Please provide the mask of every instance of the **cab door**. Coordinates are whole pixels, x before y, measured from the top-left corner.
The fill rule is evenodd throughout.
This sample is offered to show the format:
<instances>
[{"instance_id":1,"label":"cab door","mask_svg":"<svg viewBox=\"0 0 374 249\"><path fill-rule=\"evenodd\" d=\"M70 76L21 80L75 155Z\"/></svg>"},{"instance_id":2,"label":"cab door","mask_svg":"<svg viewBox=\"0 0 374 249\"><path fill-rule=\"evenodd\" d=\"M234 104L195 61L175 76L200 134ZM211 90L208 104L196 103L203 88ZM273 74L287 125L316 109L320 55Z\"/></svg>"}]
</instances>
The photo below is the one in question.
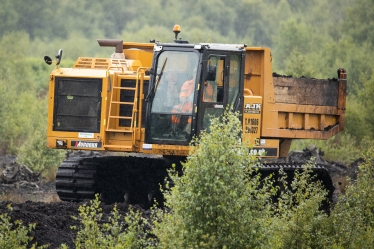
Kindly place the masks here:
<instances>
[{"instance_id":1,"label":"cab door","mask_svg":"<svg viewBox=\"0 0 374 249\"><path fill-rule=\"evenodd\" d=\"M235 110L240 102L239 94L242 90L242 84L239 85L242 65L242 54L239 52L221 52L219 53L212 51L206 54L204 60L202 67L202 79L200 85L200 96L197 114L197 132L199 133L203 130L209 130L211 117L218 117L222 115L226 107L229 105Z\"/></svg>"}]
</instances>

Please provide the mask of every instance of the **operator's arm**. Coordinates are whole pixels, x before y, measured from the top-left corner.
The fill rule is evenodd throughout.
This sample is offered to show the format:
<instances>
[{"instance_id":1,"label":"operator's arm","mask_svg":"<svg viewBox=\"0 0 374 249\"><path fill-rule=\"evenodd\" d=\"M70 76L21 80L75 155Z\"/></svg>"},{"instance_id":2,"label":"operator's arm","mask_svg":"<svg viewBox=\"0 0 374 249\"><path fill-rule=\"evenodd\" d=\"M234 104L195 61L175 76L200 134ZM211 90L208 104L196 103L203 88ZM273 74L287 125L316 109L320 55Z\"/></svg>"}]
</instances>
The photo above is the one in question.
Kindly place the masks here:
<instances>
[{"instance_id":1,"label":"operator's arm","mask_svg":"<svg viewBox=\"0 0 374 249\"><path fill-rule=\"evenodd\" d=\"M188 102L192 102L192 97L193 97L192 93L189 88L190 86L190 81L186 81L182 86L181 91L179 97L180 102L182 105Z\"/></svg>"}]
</instances>

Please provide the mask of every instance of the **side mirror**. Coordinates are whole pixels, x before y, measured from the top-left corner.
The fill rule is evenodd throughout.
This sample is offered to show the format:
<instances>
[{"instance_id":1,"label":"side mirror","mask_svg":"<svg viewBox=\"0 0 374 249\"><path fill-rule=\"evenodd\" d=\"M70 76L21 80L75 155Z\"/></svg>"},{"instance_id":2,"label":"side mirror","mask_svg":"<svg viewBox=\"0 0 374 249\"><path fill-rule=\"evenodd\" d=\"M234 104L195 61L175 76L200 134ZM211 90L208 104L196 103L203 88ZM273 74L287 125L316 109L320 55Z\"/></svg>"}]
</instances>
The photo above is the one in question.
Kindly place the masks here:
<instances>
[{"instance_id":1,"label":"side mirror","mask_svg":"<svg viewBox=\"0 0 374 249\"><path fill-rule=\"evenodd\" d=\"M205 80L208 81L215 81L216 79L216 66L214 65L208 65L207 68L207 72Z\"/></svg>"},{"instance_id":2,"label":"side mirror","mask_svg":"<svg viewBox=\"0 0 374 249\"><path fill-rule=\"evenodd\" d=\"M56 60L56 65L59 65L62 59L62 54L63 50L61 49L57 52L59 53L55 56ZM46 64L51 65L53 61L52 60L50 57L46 55L45 57L44 55L44 60Z\"/></svg>"},{"instance_id":3,"label":"side mirror","mask_svg":"<svg viewBox=\"0 0 374 249\"><path fill-rule=\"evenodd\" d=\"M56 60L56 65L59 65L62 59L62 54L63 50L61 49L59 49L58 54L56 56L57 62Z\"/></svg>"}]
</instances>

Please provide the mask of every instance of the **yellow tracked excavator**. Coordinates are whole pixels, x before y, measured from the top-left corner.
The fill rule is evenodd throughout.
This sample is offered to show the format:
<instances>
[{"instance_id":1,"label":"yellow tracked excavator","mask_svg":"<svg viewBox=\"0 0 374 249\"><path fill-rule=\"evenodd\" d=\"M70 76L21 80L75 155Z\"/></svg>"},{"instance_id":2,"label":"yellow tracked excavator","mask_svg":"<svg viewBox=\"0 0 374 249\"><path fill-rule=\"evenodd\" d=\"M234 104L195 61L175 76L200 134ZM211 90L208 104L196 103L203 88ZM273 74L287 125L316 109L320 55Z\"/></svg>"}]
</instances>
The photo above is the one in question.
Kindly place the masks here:
<instances>
[{"instance_id":1,"label":"yellow tracked excavator","mask_svg":"<svg viewBox=\"0 0 374 249\"><path fill-rule=\"evenodd\" d=\"M105 202L126 201L133 203L147 203L155 198L161 198L158 189L166 174L165 169L184 160L188 154L191 138L209 128L210 118L221 116L228 105L241 113L243 139L248 140L253 146L249 152L270 161L261 165L260 172L265 174L277 172L281 168L291 174L302 165L290 162L273 160L287 157L292 139L328 139L343 130L346 100L346 71L338 68L337 78L324 80L281 76L272 72L272 58L270 48L249 47L245 44L221 44L207 43L191 44L177 37L181 29L177 24L174 28L174 42L168 43L153 42L147 43L124 42L120 40L97 40L100 46L114 47L116 51L108 58L97 58L79 57L72 68L59 68L63 50L58 51L55 62L48 56L43 57L46 63L57 65L50 75L47 147L78 152L64 161L59 167L56 178L56 188L61 201L77 201L93 198L97 192ZM317 165L313 170L331 193L334 187L327 171L323 166ZM126 152L125 156L109 156L104 152Z\"/></svg>"}]
</instances>

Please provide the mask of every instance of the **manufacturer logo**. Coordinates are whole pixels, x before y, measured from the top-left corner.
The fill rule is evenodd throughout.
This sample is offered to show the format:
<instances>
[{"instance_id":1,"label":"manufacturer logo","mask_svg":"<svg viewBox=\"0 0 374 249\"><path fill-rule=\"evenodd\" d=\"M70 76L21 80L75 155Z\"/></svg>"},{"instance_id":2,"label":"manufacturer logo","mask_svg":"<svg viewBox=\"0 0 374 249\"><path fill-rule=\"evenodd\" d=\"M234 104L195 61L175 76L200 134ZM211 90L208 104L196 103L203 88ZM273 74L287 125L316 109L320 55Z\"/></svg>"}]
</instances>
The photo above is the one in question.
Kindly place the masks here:
<instances>
[{"instance_id":1,"label":"manufacturer logo","mask_svg":"<svg viewBox=\"0 0 374 249\"><path fill-rule=\"evenodd\" d=\"M100 148L102 147L102 143L100 142L95 142L79 141L71 141L71 145L72 147L83 148Z\"/></svg>"},{"instance_id":2,"label":"manufacturer logo","mask_svg":"<svg viewBox=\"0 0 374 249\"><path fill-rule=\"evenodd\" d=\"M245 113L252 113L259 114L261 110L261 105L260 103L256 103L252 104L248 103L245 105L244 112Z\"/></svg>"}]
</instances>

